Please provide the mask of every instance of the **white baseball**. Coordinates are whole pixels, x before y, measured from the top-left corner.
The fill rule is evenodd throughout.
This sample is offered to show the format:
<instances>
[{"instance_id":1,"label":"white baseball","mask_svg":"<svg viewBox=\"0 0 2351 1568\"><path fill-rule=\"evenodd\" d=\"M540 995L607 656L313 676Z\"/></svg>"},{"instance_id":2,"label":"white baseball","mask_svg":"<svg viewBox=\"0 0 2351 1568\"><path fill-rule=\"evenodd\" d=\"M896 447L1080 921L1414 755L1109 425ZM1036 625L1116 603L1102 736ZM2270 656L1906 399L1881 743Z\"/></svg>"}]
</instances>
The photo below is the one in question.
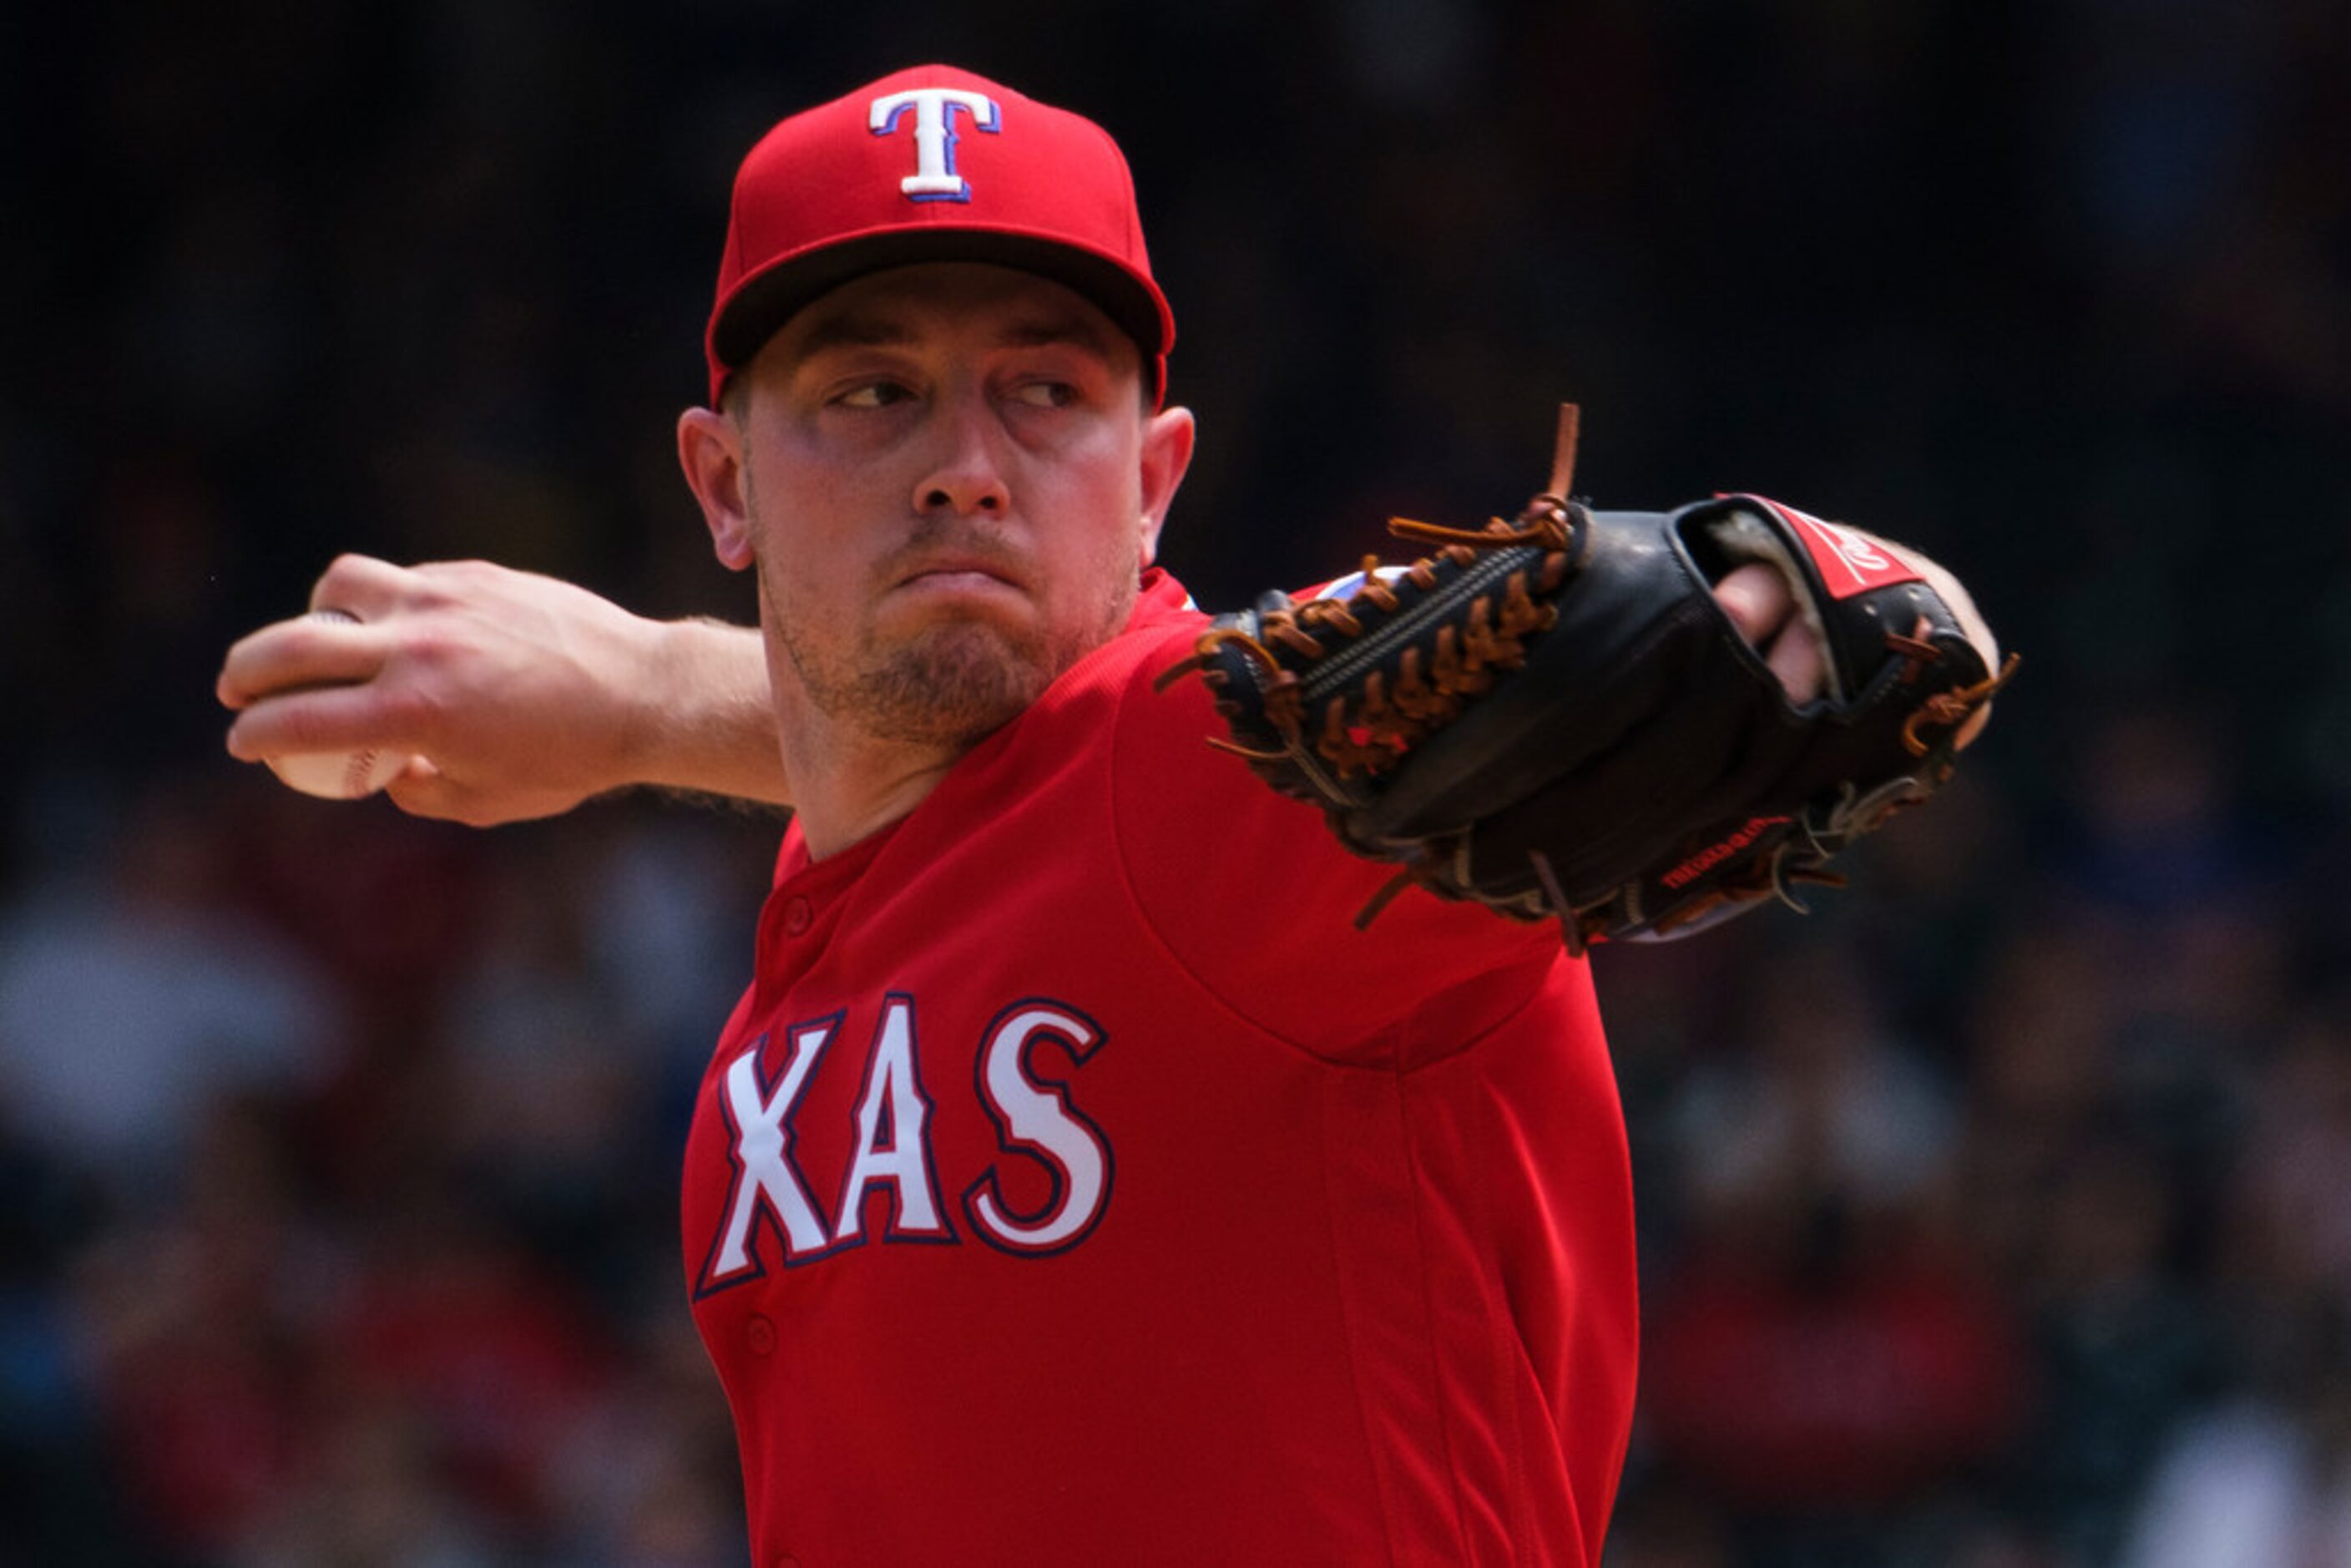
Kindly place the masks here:
<instances>
[{"instance_id":1,"label":"white baseball","mask_svg":"<svg viewBox=\"0 0 2351 1568\"><path fill-rule=\"evenodd\" d=\"M303 793L329 800L356 800L379 791L401 772L407 759L372 748L343 754L298 754L266 759L269 768L286 785Z\"/></svg>"},{"instance_id":2,"label":"white baseball","mask_svg":"<svg viewBox=\"0 0 2351 1568\"><path fill-rule=\"evenodd\" d=\"M370 748L344 753L301 753L266 758L268 768L287 786L303 793L329 800L355 800L374 794L404 770L409 759L404 754ZM308 618L355 623L359 618L340 610L322 609L311 612Z\"/></svg>"}]
</instances>

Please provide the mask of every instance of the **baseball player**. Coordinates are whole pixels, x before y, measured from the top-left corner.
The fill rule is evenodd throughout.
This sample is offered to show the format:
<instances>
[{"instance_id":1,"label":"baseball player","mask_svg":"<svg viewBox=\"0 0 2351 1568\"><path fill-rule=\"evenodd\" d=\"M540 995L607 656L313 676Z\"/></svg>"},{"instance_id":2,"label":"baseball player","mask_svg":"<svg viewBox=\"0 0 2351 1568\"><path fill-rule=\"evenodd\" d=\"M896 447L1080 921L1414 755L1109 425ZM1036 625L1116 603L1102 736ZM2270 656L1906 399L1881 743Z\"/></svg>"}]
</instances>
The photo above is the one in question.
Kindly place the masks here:
<instances>
[{"instance_id":1,"label":"baseball player","mask_svg":"<svg viewBox=\"0 0 2351 1568\"><path fill-rule=\"evenodd\" d=\"M1094 124L964 70L905 70L781 122L741 165L707 340L711 403L680 419L680 459L723 564L757 574L760 630L650 623L570 586L491 567L337 560L313 595L358 622L285 622L232 649L219 685L241 758L374 744L420 754L391 792L408 810L483 823L555 812L616 784L657 782L787 803L793 809L757 936L757 967L702 1080L683 1172L683 1268L695 1317L734 1411L758 1564L1597 1563L1632 1415L1636 1338L1633 1218L1625 1133L1599 1021L1573 907L1486 908L1407 854L1379 857L1258 776L1207 738L1247 738L1230 684L1196 676L1225 657L1270 671L1398 597L1461 616L1371 695L1398 701L1413 681L1463 701L1537 633L1465 598L1483 562L1565 581L1602 559L1603 525L1562 497L1510 538L1449 546L1422 591L1399 577L1303 617L1207 618L1153 558L1195 441L1192 415L1164 398L1173 320L1150 270L1123 157ZM1819 711L1846 661L1788 559L1721 559L1700 593L1779 707ZM1949 575L1899 555L1904 580L1965 606ZM1373 715L1361 732L1401 754L1436 745ZM1980 726L1985 690L1937 710L1946 731ZM1729 839L1681 862L1685 883L1747 849ZM1399 867L1450 897L1409 888L1360 925Z\"/></svg>"}]
</instances>

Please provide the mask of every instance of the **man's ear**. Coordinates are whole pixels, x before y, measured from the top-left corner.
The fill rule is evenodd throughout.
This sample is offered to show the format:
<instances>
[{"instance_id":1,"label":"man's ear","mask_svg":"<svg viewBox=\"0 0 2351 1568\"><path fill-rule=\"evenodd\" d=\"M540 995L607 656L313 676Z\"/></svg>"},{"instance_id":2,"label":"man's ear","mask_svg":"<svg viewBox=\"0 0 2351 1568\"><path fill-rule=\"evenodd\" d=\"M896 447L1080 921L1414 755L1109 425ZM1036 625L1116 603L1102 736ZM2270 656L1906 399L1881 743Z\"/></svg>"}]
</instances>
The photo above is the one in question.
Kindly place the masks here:
<instances>
[{"instance_id":1,"label":"man's ear","mask_svg":"<svg viewBox=\"0 0 2351 1568\"><path fill-rule=\"evenodd\" d=\"M685 480L703 511L717 559L729 570L743 570L754 562L754 536L748 511L743 438L739 425L727 414L707 408L689 408L679 417L678 451Z\"/></svg>"},{"instance_id":2,"label":"man's ear","mask_svg":"<svg viewBox=\"0 0 2351 1568\"><path fill-rule=\"evenodd\" d=\"M1161 410L1146 420L1141 453L1141 505L1140 564L1147 568L1155 559L1157 540L1174 498L1191 462L1196 436L1195 419L1190 410L1178 406Z\"/></svg>"}]
</instances>

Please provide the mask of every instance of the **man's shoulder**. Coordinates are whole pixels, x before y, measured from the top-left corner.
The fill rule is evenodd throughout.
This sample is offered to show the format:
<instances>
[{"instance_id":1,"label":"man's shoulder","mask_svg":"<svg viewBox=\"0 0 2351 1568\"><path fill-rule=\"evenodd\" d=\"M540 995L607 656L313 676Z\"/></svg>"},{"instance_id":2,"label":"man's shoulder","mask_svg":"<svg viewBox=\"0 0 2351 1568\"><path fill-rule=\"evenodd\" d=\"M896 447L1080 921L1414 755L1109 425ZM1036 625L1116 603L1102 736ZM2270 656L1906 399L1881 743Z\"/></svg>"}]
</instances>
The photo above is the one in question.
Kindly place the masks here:
<instances>
[{"instance_id":1,"label":"man's shoulder","mask_svg":"<svg viewBox=\"0 0 2351 1568\"><path fill-rule=\"evenodd\" d=\"M1207 619L1178 580L1155 567L1145 574L1128 621L1116 633L1080 659L1040 696L1030 714L1088 706L1099 702L1121 703L1135 686L1151 687L1165 666L1186 656Z\"/></svg>"},{"instance_id":2,"label":"man's shoulder","mask_svg":"<svg viewBox=\"0 0 2351 1568\"><path fill-rule=\"evenodd\" d=\"M1137 644L1146 649L1185 635L1195 635L1208 619L1181 582L1163 569L1155 567L1144 571L1127 624L1113 643Z\"/></svg>"}]
</instances>

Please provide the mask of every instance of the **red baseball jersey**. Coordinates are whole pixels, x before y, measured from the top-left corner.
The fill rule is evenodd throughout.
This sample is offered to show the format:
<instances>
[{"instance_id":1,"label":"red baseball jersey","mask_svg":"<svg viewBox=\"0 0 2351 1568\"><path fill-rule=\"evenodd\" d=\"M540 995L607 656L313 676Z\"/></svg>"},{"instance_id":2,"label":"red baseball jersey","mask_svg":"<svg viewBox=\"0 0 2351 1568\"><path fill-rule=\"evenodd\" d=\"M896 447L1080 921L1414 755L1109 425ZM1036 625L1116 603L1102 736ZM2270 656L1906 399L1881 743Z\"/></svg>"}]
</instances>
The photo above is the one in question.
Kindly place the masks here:
<instances>
[{"instance_id":1,"label":"red baseball jersey","mask_svg":"<svg viewBox=\"0 0 2351 1568\"><path fill-rule=\"evenodd\" d=\"M1196 681L1152 691L1204 623L1173 580L1154 571L1128 630L1063 674L1031 709L974 748L908 817L822 862L789 830L758 936L757 972L703 1080L685 1158L684 1254L698 1325L733 1407L758 1565L1595 1563L1631 1421L1636 1329L1632 1199L1624 1124L1585 966L1564 956L1558 933L1409 892L1361 932L1352 919L1388 874L1339 849L1313 809L1279 798L1202 737L1222 730Z\"/></svg>"}]
</instances>

